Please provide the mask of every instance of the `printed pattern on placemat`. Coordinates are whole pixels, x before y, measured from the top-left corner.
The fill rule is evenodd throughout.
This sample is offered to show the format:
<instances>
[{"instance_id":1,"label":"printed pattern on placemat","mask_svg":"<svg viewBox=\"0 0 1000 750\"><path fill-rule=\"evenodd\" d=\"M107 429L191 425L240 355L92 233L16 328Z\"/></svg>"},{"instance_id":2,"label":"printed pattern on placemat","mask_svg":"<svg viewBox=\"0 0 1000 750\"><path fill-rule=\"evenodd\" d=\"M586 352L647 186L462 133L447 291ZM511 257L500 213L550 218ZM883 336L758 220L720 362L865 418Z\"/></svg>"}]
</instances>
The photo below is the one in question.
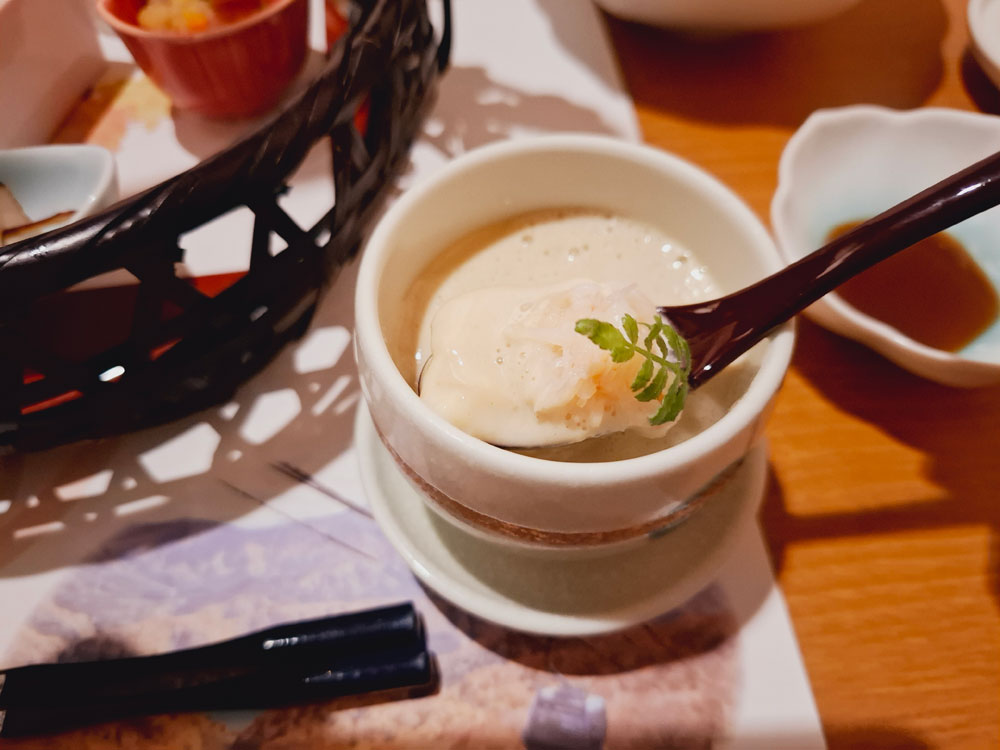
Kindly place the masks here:
<instances>
[{"instance_id":1,"label":"printed pattern on placemat","mask_svg":"<svg viewBox=\"0 0 1000 750\"><path fill-rule=\"evenodd\" d=\"M725 728L738 683L736 623L718 591L710 589L673 614L628 631L600 637L559 639L517 633L476 619L421 588L370 520L361 515L345 513L316 524L317 534L291 523L253 529L193 520L134 526L116 537L62 583L27 621L4 663L21 663L115 657L193 646L278 623L407 599L415 601L427 623L429 643L441 663L441 688L437 695L376 704L360 697L261 713L250 718L231 715L149 717L78 730L59 738L60 746L79 748L319 748L508 748L545 735L544 709L567 711L566 702L583 701L576 729L554 746L578 747L607 723L601 747L708 747ZM6 742L11 750L51 747L51 737ZM365 555L331 543L319 530L347 539Z\"/></svg>"}]
</instances>

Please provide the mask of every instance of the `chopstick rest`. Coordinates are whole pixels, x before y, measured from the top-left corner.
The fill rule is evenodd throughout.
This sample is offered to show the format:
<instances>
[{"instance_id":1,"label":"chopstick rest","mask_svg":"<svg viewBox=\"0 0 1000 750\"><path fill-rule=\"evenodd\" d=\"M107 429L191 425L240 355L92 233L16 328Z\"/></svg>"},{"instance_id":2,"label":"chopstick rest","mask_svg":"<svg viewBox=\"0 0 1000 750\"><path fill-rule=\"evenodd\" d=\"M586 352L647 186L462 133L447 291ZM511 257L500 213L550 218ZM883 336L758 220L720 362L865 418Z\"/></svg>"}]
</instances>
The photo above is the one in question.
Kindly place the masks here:
<instances>
[{"instance_id":1,"label":"chopstick rest","mask_svg":"<svg viewBox=\"0 0 1000 750\"><path fill-rule=\"evenodd\" d=\"M421 621L410 604L280 626L218 644L154 656L81 663L36 665L14 669L0 675L0 738L63 731L77 726L143 714L206 710L266 708L366 693L406 689L412 693L433 691L438 681L433 657L427 650Z\"/></svg>"}]
</instances>

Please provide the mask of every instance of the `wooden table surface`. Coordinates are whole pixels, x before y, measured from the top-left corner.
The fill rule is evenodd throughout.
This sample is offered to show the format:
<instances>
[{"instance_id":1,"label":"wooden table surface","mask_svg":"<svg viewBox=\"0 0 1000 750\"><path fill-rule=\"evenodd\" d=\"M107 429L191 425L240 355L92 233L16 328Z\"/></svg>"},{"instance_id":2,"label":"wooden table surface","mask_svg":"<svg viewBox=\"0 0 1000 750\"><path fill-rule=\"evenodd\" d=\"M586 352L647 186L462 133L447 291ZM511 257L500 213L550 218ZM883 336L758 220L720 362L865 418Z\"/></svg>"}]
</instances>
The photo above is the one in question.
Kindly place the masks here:
<instances>
[{"instance_id":1,"label":"wooden table surface","mask_svg":"<svg viewBox=\"0 0 1000 750\"><path fill-rule=\"evenodd\" d=\"M856 344L802 320L797 351L768 430L771 447L771 477L762 517L779 579L787 599L831 748L1000 748L1000 459L1000 388L960 391L922 381ZM964 0L865 0L847 13L811 28L722 40L696 41L666 32L606 18L646 140L685 157L712 172L739 193L766 223L777 178L777 163L786 141L813 109L871 102L898 108L937 106L1000 113L1000 96L969 56Z\"/></svg>"}]
</instances>

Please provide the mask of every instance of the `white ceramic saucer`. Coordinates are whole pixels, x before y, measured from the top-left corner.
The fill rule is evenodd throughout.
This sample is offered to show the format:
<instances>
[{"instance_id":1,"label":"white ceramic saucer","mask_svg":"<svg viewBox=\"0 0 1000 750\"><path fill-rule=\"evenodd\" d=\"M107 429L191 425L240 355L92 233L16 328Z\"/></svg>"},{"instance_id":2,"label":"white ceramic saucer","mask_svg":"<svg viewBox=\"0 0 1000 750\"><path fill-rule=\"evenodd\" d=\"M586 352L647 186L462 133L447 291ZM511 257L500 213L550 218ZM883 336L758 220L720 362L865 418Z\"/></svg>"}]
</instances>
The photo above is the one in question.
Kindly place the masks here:
<instances>
[{"instance_id":1,"label":"white ceramic saucer","mask_svg":"<svg viewBox=\"0 0 1000 750\"><path fill-rule=\"evenodd\" d=\"M713 582L743 525L753 523L763 493L766 471L766 447L760 443L716 495L688 520L660 537L622 551L585 559L550 559L477 538L441 518L428 507L379 441L367 409L361 404L354 433L363 483L377 523L420 580L452 603L481 618L515 629L543 635L578 636L606 633L649 620L680 605Z\"/></svg>"}]
</instances>

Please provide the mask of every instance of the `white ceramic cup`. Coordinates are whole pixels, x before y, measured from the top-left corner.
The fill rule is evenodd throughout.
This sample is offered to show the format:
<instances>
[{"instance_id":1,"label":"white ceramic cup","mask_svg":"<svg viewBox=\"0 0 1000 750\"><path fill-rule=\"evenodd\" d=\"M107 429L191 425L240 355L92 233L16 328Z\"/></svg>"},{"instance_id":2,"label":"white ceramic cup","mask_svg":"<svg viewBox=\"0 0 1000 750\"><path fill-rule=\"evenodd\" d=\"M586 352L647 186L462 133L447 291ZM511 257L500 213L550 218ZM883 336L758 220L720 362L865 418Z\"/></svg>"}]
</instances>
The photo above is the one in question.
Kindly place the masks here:
<instances>
[{"instance_id":1,"label":"white ceramic cup","mask_svg":"<svg viewBox=\"0 0 1000 750\"><path fill-rule=\"evenodd\" d=\"M402 376L385 341L383 324L420 313L401 308L401 297L428 262L451 243L472 230L513 215L544 208L593 207L653 223L699 256L725 290L735 290L781 268L782 262L770 236L753 212L720 182L693 165L659 150L600 136L558 135L507 141L466 153L408 192L389 209L376 228L364 253L357 282L355 347L363 394L382 442L435 510L445 517L493 539L536 548L594 548L620 545L679 522L746 453L761 435L764 421L790 360L793 343L792 325L783 326L753 352L760 366L743 393L721 419L697 435L669 449L631 459L599 463L567 463L540 459L503 450L467 435L431 411Z\"/></svg>"}]
</instances>

